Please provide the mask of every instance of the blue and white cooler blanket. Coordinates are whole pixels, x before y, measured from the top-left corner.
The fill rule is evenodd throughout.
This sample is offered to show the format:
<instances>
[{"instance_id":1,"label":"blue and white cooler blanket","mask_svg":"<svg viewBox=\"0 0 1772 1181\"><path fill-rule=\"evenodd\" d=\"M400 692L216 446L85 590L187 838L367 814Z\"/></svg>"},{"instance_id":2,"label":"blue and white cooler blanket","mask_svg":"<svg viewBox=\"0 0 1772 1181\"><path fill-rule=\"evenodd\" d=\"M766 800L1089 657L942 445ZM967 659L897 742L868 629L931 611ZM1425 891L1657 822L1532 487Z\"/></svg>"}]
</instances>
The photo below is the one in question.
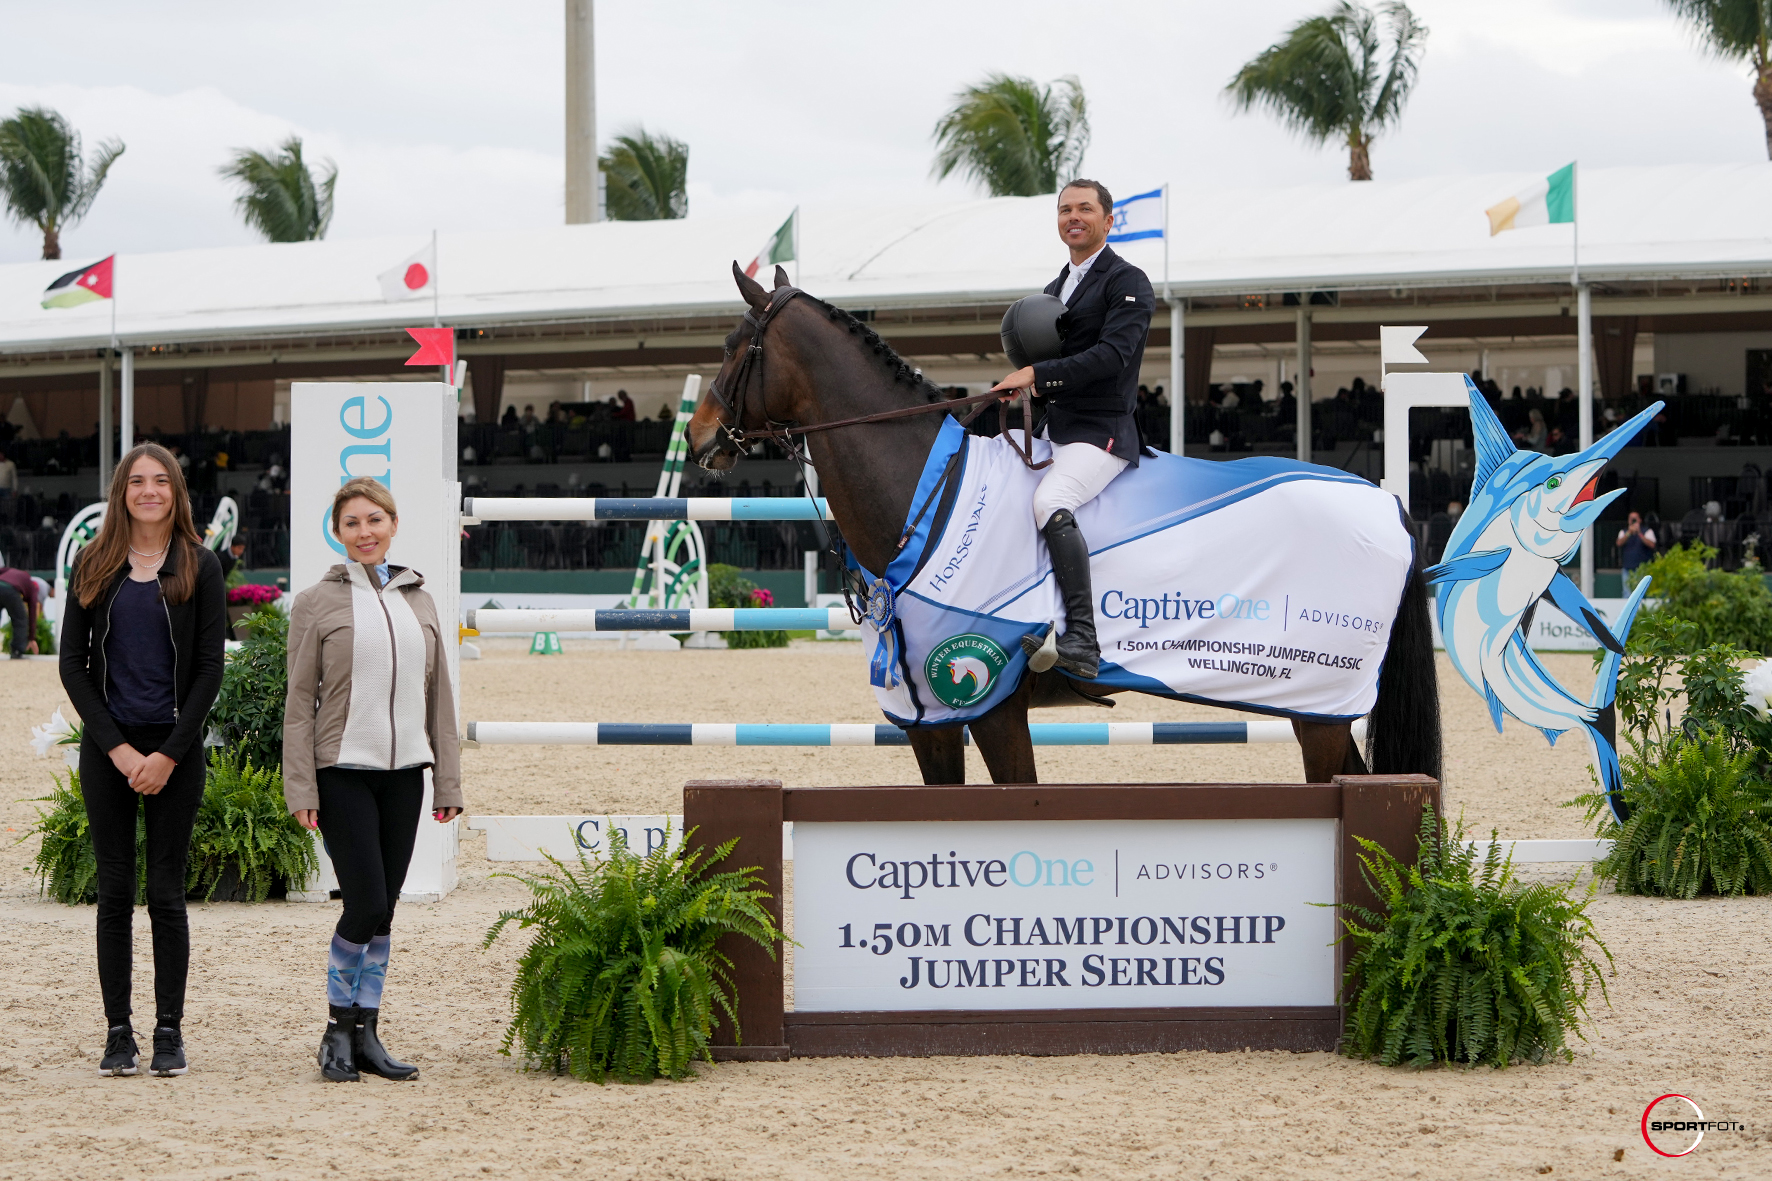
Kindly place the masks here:
<instances>
[{"instance_id":1,"label":"blue and white cooler blanket","mask_svg":"<svg viewBox=\"0 0 1772 1181\"><path fill-rule=\"evenodd\" d=\"M1325 721L1353 721L1373 708L1381 662L1413 559L1413 539L1400 520L1397 500L1365 480L1334 469L1265 457L1218 463L1160 454L1123 473L1076 515L1091 548L1094 601L1102 656L1098 685L1282 716ZM883 576L860 570L874 588L862 632L879 706L899 726L960 724L983 716L1015 689L1027 666L1019 640L1064 617L1047 552L1033 521L1032 497L1041 473L1027 469L1006 439L970 436L950 417L927 460L910 512L914 517L937 492L955 451L958 492L944 520L932 504ZM1036 460L1049 454L1049 444L1033 441Z\"/></svg>"}]
</instances>

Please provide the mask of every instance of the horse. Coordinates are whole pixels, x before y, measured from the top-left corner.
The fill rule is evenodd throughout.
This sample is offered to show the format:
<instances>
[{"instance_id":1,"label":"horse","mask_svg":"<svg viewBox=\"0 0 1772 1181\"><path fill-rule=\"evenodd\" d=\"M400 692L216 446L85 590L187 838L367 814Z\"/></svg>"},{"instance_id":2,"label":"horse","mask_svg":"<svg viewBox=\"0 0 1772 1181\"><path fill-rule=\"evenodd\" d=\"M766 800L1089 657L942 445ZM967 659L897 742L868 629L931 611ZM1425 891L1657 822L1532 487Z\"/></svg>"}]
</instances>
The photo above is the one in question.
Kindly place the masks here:
<instances>
[{"instance_id":1,"label":"horse","mask_svg":"<svg viewBox=\"0 0 1772 1181\"><path fill-rule=\"evenodd\" d=\"M841 309L792 286L784 269L777 267L771 292L733 265L733 274L748 311L726 339L721 369L702 397L687 429L690 454L706 471L731 472L752 438L801 439L842 538L864 569L884 571L897 549L923 468L949 406L940 392L865 324ZM1307 782L1329 782L1336 774L1440 774L1441 750L1436 672L1426 587L1418 554L1391 627L1363 757L1349 724L1292 717ZM1038 781L1027 710L1040 705L1096 703L1112 691L1050 671L1026 674L1013 694L969 726L994 783L1032 784ZM965 747L962 729L916 727L907 732L926 785L965 783Z\"/></svg>"}]
</instances>

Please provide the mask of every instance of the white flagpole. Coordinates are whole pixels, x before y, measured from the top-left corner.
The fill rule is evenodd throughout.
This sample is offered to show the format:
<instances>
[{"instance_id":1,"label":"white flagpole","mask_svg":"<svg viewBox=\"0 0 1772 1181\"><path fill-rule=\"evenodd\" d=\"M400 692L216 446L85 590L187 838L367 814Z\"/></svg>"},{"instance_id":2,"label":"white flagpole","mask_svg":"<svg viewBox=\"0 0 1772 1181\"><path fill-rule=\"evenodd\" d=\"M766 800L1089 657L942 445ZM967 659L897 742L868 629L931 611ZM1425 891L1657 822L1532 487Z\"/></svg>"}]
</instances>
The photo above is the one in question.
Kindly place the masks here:
<instances>
[{"instance_id":1,"label":"white flagpole","mask_svg":"<svg viewBox=\"0 0 1772 1181\"><path fill-rule=\"evenodd\" d=\"M800 225L799 220L800 206L795 206L791 220L794 254L794 286L799 287L800 265Z\"/></svg>"},{"instance_id":2,"label":"white flagpole","mask_svg":"<svg viewBox=\"0 0 1772 1181\"><path fill-rule=\"evenodd\" d=\"M1594 443L1591 286L1579 280L1579 243L1578 164L1572 165L1571 188L1572 209L1573 270L1578 302L1578 448L1584 451ZM1582 593L1590 598L1594 595L1594 528L1590 526L1583 531L1579 560L1579 585Z\"/></svg>"},{"instance_id":3,"label":"white flagpole","mask_svg":"<svg viewBox=\"0 0 1772 1181\"><path fill-rule=\"evenodd\" d=\"M440 261L438 251L438 232L433 228L432 253L433 320L433 327L441 327L440 310ZM451 365L440 366L443 382L447 387L454 381Z\"/></svg>"}]
</instances>

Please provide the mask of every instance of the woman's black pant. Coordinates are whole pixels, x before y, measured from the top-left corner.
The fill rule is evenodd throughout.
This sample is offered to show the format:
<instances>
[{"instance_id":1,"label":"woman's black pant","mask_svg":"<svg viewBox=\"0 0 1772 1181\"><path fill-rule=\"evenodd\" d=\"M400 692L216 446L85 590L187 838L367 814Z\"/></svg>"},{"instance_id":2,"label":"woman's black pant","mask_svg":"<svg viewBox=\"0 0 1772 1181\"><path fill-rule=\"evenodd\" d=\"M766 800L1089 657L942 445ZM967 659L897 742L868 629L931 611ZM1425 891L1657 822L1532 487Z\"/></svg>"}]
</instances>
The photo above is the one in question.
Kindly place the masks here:
<instances>
[{"instance_id":1,"label":"woman's black pant","mask_svg":"<svg viewBox=\"0 0 1772 1181\"><path fill-rule=\"evenodd\" d=\"M200 749L175 766L163 790L151 796L138 794L87 732L80 749L80 776L96 863L98 975L108 1024L121 1024L131 1016L132 924L138 877L135 843L138 813L145 813L145 895L152 933L157 1019L175 1024L182 1018L189 961L189 933L185 899L189 844L204 788L206 765ZM145 727L119 726L125 740L143 755L154 754L172 731L171 724Z\"/></svg>"},{"instance_id":2,"label":"woman's black pant","mask_svg":"<svg viewBox=\"0 0 1772 1181\"><path fill-rule=\"evenodd\" d=\"M393 911L410 862L423 801L423 768L389 771L356 770L336 766L318 769L319 823L338 881L344 907L335 932L351 944L366 944L377 935L389 935Z\"/></svg>"}]
</instances>

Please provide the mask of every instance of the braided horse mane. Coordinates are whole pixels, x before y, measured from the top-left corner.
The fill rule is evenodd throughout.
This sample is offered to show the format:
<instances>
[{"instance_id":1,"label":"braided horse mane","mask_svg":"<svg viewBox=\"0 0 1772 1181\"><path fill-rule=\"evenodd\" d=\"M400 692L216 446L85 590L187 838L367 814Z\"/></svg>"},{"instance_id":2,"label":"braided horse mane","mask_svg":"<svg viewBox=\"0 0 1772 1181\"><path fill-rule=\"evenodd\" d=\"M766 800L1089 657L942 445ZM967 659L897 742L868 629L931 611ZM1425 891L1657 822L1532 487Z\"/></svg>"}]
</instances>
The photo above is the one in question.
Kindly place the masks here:
<instances>
[{"instance_id":1,"label":"braided horse mane","mask_svg":"<svg viewBox=\"0 0 1772 1181\"><path fill-rule=\"evenodd\" d=\"M830 322L846 327L851 335L858 336L863 346L870 350L890 372L894 383L906 383L927 402L941 401L945 396L941 390L901 357L879 334L849 312L816 297L802 296L824 310Z\"/></svg>"}]
</instances>

